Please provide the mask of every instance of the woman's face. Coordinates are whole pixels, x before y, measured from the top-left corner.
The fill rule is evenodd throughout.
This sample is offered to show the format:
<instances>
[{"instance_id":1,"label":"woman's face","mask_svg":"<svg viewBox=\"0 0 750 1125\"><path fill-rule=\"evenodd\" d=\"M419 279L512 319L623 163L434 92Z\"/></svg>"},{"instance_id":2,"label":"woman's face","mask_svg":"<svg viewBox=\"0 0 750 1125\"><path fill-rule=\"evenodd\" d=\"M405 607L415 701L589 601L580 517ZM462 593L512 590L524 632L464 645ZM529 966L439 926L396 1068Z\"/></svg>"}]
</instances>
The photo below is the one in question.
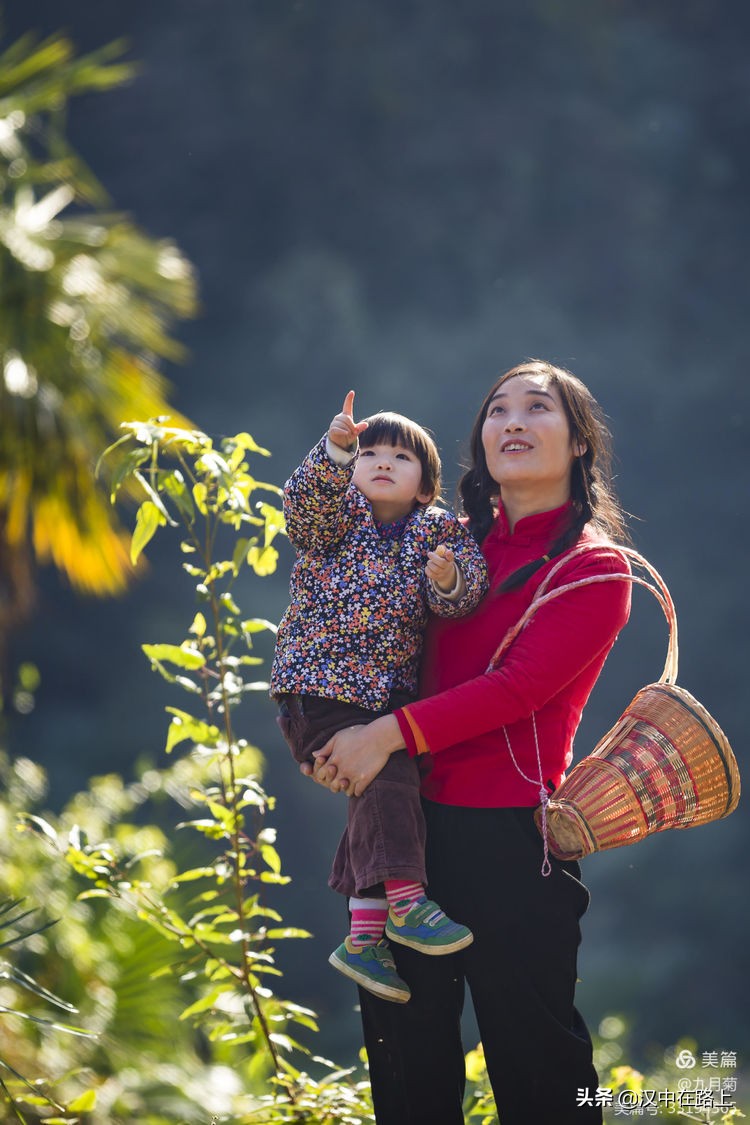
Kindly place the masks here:
<instances>
[{"instance_id":1,"label":"woman's face","mask_svg":"<svg viewBox=\"0 0 750 1125\"><path fill-rule=\"evenodd\" d=\"M571 466L575 457L586 451L579 446L573 447L568 420L558 389L545 374L528 372L513 376L499 386L490 401L482 430L482 439L488 470L501 489L514 486L531 487L543 495L548 489L553 505L564 502L570 495Z\"/></svg>"}]
</instances>

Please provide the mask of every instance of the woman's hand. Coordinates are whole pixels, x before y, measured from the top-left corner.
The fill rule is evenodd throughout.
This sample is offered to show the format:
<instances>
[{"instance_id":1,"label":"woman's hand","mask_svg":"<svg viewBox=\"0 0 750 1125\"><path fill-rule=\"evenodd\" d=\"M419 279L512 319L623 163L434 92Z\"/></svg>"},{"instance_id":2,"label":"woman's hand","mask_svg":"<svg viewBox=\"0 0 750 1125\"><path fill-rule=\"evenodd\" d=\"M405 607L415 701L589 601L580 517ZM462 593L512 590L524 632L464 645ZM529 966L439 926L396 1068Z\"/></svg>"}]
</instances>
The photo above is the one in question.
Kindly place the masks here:
<instances>
[{"instance_id":1,"label":"woman's hand","mask_svg":"<svg viewBox=\"0 0 750 1125\"><path fill-rule=\"evenodd\" d=\"M332 770L333 776L329 781L325 759L321 759L312 764L308 762L303 762L299 764L299 770L304 776L309 777L314 781L333 792L344 791L341 786L333 787L333 780L335 780L335 769Z\"/></svg>"},{"instance_id":2,"label":"woman's hand","mask_svg":"<svg viewBox=\"0 0 750 1125\"><path fill-rule=\"evenodd\" d=\"M345 792L350 796L360 796L382 769L393 752L405 747L397 720L391 715L385 715L364 726L355 726L339 732L320 750L315 752L316 764L313 775L333 791Z\"/></svg>"}]
</instances>

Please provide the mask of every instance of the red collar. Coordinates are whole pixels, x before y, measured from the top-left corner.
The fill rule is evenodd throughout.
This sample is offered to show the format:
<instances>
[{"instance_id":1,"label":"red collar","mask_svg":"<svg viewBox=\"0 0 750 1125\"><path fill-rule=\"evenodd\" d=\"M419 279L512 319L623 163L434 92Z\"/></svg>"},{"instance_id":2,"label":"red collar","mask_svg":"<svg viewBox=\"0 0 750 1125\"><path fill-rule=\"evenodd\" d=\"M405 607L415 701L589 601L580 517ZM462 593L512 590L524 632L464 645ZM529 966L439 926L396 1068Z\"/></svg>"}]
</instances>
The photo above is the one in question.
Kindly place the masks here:
<instances>
[{"instance_id":1,"label":"red collar","mask_svg":"<svg viewBox=\"0 0 750 1125\"><path fill-rule=\"evenodd\" d=\"M509 540L518 545L525 545L537 542L548 544L556 539L572 521L572 501L568 500L560 507L544 512L534 514L520 519L511 534L506 513L501 501L499 505L497 515L488 537L497 538L498 541Z\"/></svg>"}]
</instances>

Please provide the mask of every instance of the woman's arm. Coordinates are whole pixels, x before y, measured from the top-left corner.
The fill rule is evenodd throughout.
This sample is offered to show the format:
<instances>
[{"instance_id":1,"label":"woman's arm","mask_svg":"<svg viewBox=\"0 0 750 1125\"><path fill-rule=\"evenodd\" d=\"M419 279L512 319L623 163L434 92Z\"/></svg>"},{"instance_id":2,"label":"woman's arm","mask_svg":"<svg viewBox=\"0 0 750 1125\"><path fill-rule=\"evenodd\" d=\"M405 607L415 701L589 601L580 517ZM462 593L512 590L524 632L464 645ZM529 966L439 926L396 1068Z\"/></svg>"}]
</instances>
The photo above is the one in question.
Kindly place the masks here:
<instances>
[{"instance_id":1,"label":"woman's arm","mask_svg":"<svg viewBox=\"0 0 750 1125\"><path fill-rule=\"evenodd\" d=\"M413 756L426 752L436 753L526 717L543 707L611 646L630 613L630 585L620 564L609 559L588 560L559 579L560 585L591 573L623 573L623 579L577 588L544 606L513 642L498 668L367 724L340 732L315 756L326 765L315 768L316 777L333 790L360 796L394 751L404 748Z\"/></svg>"},{"instance_id":2,"label":"woman's arm","mask_svg":"<svg viewBox=\"0 0 750 1125\"><path fill-rule=\"evenodd\" d=\"M591 560L560 577L558 585L595 573L622 573L623 579L585 586L565 594L541 608L511 644L497 669L474 677L457 686L403 708L395 714L408 752L413 756L425 752L438 753L454 745L503 727L537 712L610 648L628 617L630 601L630 584L621 565L608 560Z\"/></svg>"}]
</instances>

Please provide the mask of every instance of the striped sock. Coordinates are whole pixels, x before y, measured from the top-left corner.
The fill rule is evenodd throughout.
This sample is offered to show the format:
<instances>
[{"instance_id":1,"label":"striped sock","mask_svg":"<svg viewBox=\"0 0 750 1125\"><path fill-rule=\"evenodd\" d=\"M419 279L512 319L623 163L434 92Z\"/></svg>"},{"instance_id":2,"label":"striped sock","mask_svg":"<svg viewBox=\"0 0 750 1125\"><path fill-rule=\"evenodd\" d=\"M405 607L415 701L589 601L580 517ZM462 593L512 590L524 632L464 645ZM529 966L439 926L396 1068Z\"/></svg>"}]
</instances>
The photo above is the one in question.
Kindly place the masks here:
<instances>
[{"instance_id":1,"label":"striped sock","mask_svg":"<svg viewBox=\"0 0 750 1125\"><path fill-rule=\"evenodd\" d=\"M384 883L387 900L393 913L399 917L405 916L412 907L417 903L424 900L426 896L423 884L406 880L388 880Z\"/></svg>"},{"instance_id":2,"label":"striped sock","mask_svg":"<svg viewBox=\"0 0 750 1125\"><path fill-rule=\"evenodd\" d=\"M380 899L364 899L350 898L349 903L351 914L350 937L352 945L356 948L363 948L369 945L375 945L383 936L388 914L388 904L386 900Z\"/></svg>"}]
</instances>

